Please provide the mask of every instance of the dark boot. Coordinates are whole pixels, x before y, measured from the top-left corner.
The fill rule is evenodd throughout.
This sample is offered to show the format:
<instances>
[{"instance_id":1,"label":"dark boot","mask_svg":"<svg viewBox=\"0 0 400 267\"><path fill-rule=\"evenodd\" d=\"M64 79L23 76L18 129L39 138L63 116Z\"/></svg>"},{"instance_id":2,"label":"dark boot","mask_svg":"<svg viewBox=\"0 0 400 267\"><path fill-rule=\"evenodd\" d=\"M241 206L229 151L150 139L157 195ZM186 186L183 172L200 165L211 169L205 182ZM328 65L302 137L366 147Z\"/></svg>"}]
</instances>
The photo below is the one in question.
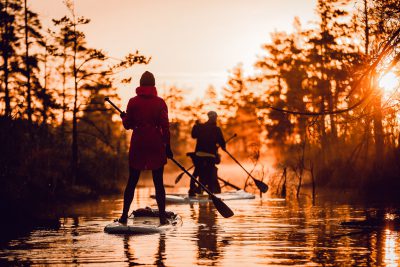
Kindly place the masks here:
<instances>
[{"instance_id":1,"label":"dark boot","mask_svg":"<svg viewBox=\"0 0 400 267\"><path fill-rule=\"evenodd\" d=\"M164 225L168 224L168 220L166 219L165 212L160 213L162 212L160 212L159 217L160 221L160 225Z\"/></svg>"},{"instance_id":2,"label":"dark boot","mask_svg":"<svg viewBox=\"0 0 400 267\"><path fill-rule=\"evenodd\" d=\"M189 197L193 197L197 195L195 194L200 192L199 191L197 187L198 186L194 186L193 188L192 186L188 192Z\"/></svg>"},{"instance_id":3,"label":"dark boot","mask_svg":"<svg viewBox=\"0 0 400 267\"><path fill-rule=\"evenodd\" d=\"M127 222L127 220L128 216L124 214L122 214L120 218L115 221L121 223L123 224L126 224Z\"/></svg>"}]
</instances>

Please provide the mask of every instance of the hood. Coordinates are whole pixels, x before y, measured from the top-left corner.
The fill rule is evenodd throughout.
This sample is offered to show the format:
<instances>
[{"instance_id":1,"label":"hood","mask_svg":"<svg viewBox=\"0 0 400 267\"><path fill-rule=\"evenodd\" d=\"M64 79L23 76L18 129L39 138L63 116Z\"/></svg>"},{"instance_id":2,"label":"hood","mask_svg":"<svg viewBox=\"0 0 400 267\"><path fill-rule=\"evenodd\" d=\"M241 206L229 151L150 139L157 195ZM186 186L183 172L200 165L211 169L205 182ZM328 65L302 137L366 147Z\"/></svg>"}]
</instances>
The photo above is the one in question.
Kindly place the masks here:
<instances>
[{"instance_id":1,"label":"hood","mask_svg":"<svg viewBox=\"0 0 400 267\"><path fill-rule=\"evenodd\" d=\"M136 94L139 96L157 96L157 91L156 87L152 86L140 86L136 88Z\"/></svg>"}]
</instances>

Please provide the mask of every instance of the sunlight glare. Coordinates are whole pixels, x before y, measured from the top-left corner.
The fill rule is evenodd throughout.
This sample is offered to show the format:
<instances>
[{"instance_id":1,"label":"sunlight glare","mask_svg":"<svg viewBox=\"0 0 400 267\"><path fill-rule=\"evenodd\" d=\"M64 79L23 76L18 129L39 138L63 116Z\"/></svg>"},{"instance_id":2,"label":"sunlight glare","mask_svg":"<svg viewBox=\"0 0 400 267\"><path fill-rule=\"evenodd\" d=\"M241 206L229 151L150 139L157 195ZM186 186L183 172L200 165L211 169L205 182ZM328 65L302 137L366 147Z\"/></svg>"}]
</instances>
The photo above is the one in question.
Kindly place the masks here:
<instances>
[{"instance_id":1,"label":"sunlight glare","mask_svg":"<svg viewBox=\"0 0 400 267\"><path fill-rule=\"evenodd\" d=\"M385 92L386 93L394 93L395 91L399 86L399 79L393 72L389 72L385 74L379 79L379 85Z\"/></svg>"},{"instance_id":2,"label":"sunlight glare","mask_svg":"<svg viewBox=\"0 0 400 267\"><path fill-rule=\"evenodd\" d=\"M398 237L397 233L386 228L385 233L385 238L384 253L385 251L384 258L384 262L386 266L398 266L397 264L399 259L398 252L398 246L397 248L398 241Z\"/></svg>"}]
</instances>

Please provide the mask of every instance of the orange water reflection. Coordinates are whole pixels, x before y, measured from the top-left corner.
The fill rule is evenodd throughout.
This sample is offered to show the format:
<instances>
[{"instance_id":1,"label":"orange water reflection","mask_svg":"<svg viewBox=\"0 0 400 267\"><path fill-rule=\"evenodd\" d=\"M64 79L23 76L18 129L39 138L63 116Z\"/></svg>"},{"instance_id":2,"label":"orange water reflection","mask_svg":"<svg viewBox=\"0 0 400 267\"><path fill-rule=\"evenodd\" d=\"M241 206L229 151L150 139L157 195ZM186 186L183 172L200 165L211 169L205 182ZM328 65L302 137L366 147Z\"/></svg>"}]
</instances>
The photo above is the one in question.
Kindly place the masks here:
<instances>
[{"instance_id":1,"label":"orange water reflection","mask_svg":"<svg viewBox=\"0 0 400 267\"><path fill-rule=\"evenodd\" d=\"M168 209L178 212L184 218L182 227L164 234L144 235L138 236L110 235L103 232L104 226L119 215L122 203L120 199L106 199L102 201L82 204L71 208L74 212L66 211L66 217L61 219L62 226L58 229L37 229L26 235L12 240L0 246L0 264L61 264L70 264L77 265L84 264L126 266L140 265L149 266L291 266L398 266L400 259L399 234L396 229L373 229L357 234L358 229L345 228L340 225L341 220L363 219L368 209L357 206L328 204L315 207L310 206L307 201L295 203L264 198L252 200L226 202L236 212L234 217L227 219L222 218L211 205L169 205ZM155 201L147 196L154 192L149 188L140 188L132 208L155 205Z\"/></svg>"},{"instance_id":2,"label":"orange water reflection","mask_svg":"<svg viewBox=\"0 0 400 267\"><path fill-rule=\"evenodd\" d=\"M387 228L384 232L384 238L385 242L384 249L384 258L383 263L387 266L398 266L399 264L399 244L400 240L399 239L399 235L397 231L392 231L388 229Z\"/></svg>"}]
</instances>

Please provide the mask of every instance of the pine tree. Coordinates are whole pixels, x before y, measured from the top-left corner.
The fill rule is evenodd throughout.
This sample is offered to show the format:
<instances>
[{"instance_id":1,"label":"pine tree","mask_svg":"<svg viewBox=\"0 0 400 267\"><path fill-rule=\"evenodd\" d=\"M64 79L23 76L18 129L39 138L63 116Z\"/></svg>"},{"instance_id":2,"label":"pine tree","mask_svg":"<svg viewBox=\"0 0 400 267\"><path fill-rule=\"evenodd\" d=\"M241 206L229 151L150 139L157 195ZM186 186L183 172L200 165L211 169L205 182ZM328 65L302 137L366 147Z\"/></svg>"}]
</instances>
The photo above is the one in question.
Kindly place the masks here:
<instances>
[{"instance_id":1,"label":"pine tree","mask_svg":"<svg viewBox=\"0 0 400 267\"><path fill-rule=\"evenodd\" d=\"M57 103L56 98L57 97L56 92L57 92L56 87L57 86L54 82L55 78L51 78L55 75L53 66L55 63L55 54L57 50L52 41L53 41L50 30L47 31L47 36L43 36L40 45L43 51L38 56L39 61L43 67L41 67L42 79L41 86L37 86L39 90L37 90L36 95L38 101L41 105L41 107L37 109L41 115L42 125L46 127L50 123L49 119L55 119L55 111L60 109L60 105Z\"/></svg>"},{"instance_id":2,"label":"pine tree","mask_svg":"<svg viewBox=\"0 0 400 267\"><path fill-rule=\"evenodd\" d=\"M267 137L281 145L292 139L291 135L296 132L304 139L306 124L306 119L303 117L295 117L278 110L269 108L269 105L281 110L306 111L306 104L303 97L309 96L310 92L304 85L307 77L307 64L305 61L303 47L304 38L299 20L296 18L294 22L295 33L287 34L283 32L276 32L270 35L272 40L271 44L262 45L267 54L256 62L255 66L261 73L255 77L257 81L267 87L263 105L260 106L264 110L264 116L267 132Z\"/></svg>"},{"instance_id":3,"label":"pine tree","mask_svg":"<svg viewBox=\"0 0 400 267\"><path fill-rule=\"evenodd\" d=\"M227 82L227 86L223 88L223 96L221 101L221 105L225 112L223 115L225 116L224 133L225 136L230 136L236 133L238 137L231 142L237 144L236 149L246 155L248 154L248 149L252 146L260 147L260 139L261 131L259 119L257 112L258 112L259 98L252 92L248 89L248 80L244 75L243 70L240 64L231 71L231 76Z\"/></svg>"},{"instance_id":4,"label":"pine tree","mask_svg":"<svg viewBox=\"0 0 400 267\"><path fill-rule=\"evenodd\" d=\"M70 65L69 77L67 76L67 72L63 72L66 78L70 78L72 86L73 101L72 112L72 129L71 160L72 184L76 184L78 177L78 168L79 162L78 157L79 153L78 136L78 121L80 113L83 107L87 105L88 101L86 91L90 91L101 86L104 76L110 76L117 72L130 67L136 64L147 64L150 60L143 56L137 51L133 54L129 54L117 64L111 67L105 67L103 63L108 59L104 52L98 49L90 48L86 45L85 34L78 28L91 22L86 17L78 17L75 12L73 0L65 1L66 6L70 12L70 16L65 16L58 20L53 20L55 25L61 27L61 33L68 39L61 39L65 42L64 51L66 60L70 60L69 67ZM63 64L67 64L65 61Z\"/></svg>"},{"instance_id":5,"label":"pine tree","mask_svg":"<svg viewBox=\"0 0 400 267\"><path fill-rule=\"evenodd\" d=\"M219 106L219 102L217 92L214 86L210 85L209 85L204 94L204 103L205 107L208 111L212 110L217 111L218 114L219 112L218 113Z\"/></svg>"},{"instance_id":6,"label":"pine tree","mask_svg":"<svg viewBox=\"0 0 400 267\"><path fill-rule=\"evenodd\" d=\"M349 7L349 0L331 0L327 1L318 1L317 8L317 13L319 16L319 28L309 32L310 37L307 43L308 48L307 53L309 83L314 105L316 111L329 114L321 116L319 123L321 138L322 149L323 153L329 149L330 145L337 143L339 137L343 134L342 130L345 127L339 127L337 122L344 123L344 117L336 115L335 111L348 106L347 96L354 80L353 75L361 61L357 46L353 43L354 31L352 21L352 17L347 10Z\"/></svg>"},{"instance_id":7,"label":"pine tree","mask_svg":"<svg viewBox=\"0 0 400 267\"><path fill-rule=\"evenodd\" d=\"M15 98L13 90L12 83L16 83L18 70L17 72L18 64L19 59L16 54L21 45L22 41L18 33L17 17L22 13L22 5L20 0L6 0L0 2L0 32L1 36L0 55L1 59L0 63L1 71L1 82L0 84L1 88L0 92L4 92L4 107L5 111L4 114L7 118L12 116L12 103Z\"/></svg>"},{"instance_id":8,"label":"pine tree","mask_svg":"<svg viewBox=\"0 0 400 267\"><path fill-rule=\"evenodd\" d=\"M68 71L72 68L70 68L70 57L73 46L71 31L70 30L70 26L66 23L67 17L64 17L58 20L54 19L53 18L53 22L57 28L55 32L50 33L54 40L55 45L56 49L53 54L58 59L56 67L57 72L61 77L61 89L58 94L61 101L60 105L62 114L61 121L61 132L63 135L65 131L66 121L66 114L69 109L67 105L68 98L67 79L72 74Z\"/></svg>"},{"instance_id":9,"label":"pine tree","mask_svg":"<svg viewBox=\"0 0 400 267\"><path fill-rule=\"evenodd\" d=\"M400 13L399 8L400 4L398 0L376 0L371 3L369 13L367 2L366 5L365 16L370 15L369 24L365 24L365 27L371 35L372 42L373 41L371 49L373 53L379 53L382 42L386 41L392 32L400 26ZM376 70L371 75L371 86L373 91L374 91L372 104L374 137L375 143L375 152L376 162L381 162L384 157L384 132L383 121L384 117L382 113L382 93L379 87L378 82L380 75Z\"/></svg>"},{"instance_id":10,"label":"pine tree","mask_svg":"<svg viewBox=\"0 0 400 267\"><path fill-rule=\"evenodd\" d=\"M28 10L27 4L27 0L24 0L24 18L23 22L24 42L24 54L23 58L24 64L24 69L23 73L25 77L26 86L26 110L28 121L31 125L35 109L35 103L39 95L43 98L43 89L39 81L40 70L39 65L39 54L31 49L31 46L34 46L35 50L40 49L43 44L42 39L43 37L41 32L42 30L42 26L37 14L29 9Z\"/></svg>"}]
</instances>

